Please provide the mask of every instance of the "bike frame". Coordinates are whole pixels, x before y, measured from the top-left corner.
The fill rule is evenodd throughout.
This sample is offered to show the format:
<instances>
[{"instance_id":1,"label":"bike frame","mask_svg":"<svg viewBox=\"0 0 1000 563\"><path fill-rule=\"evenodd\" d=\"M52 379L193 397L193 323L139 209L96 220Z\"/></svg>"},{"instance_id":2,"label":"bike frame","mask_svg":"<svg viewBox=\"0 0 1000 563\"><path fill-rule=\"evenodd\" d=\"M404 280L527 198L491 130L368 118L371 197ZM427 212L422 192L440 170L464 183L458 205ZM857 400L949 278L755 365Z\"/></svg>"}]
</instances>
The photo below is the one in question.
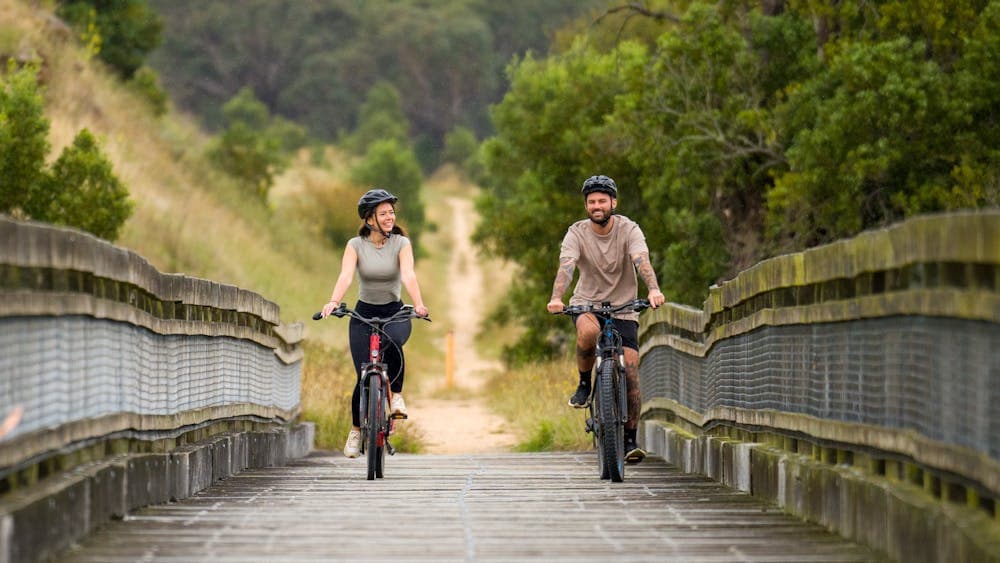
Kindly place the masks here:
<instances>
[{"instance_id":1,"label":"bike frame","mask_svg":"<svg viewBox=\"0 0 1000 563\"><path fill-rule=\"evenodd\" d=\"M362 363L362 376L360 382L360 416L363 427L363 435L366 425L370 430L371 422L367 418L367 399L369 380L374 377L379 389L384 391L388 400L391 400L392 393L390 384L388 380L387 367L382 361L381 338L379 333L384 325L377 328L372 327L369 339L369 362ZM378 445L380 447L386 444L387 437L379 428ZM385 429L386 433L392 429L392 421L390 417L389 427ZM362 440L362 451L364 454L366 440Z\"/></svg>"},{"instance_id":2,"label":"bike frame","mask_svg":"<svg viewBox=\"0 0 1000 563\"><path fill-rule=\"evenodd\" d=\"M388 439L394 427L395 416L389 415L387 403L391 400L392 394L387 365L382 361L381 337L387 325L415 317L430 321L428 317L421 317L414 315L412 306L405 306L388 318L366 318L342 304L330 314L338 317L349 316L362 322L370 327L368 361L361 364L361 371L359 395L360 402L359 413L361 434L361 450L366 456L368 463L368 479L382 478L384 473L384 452L394 455L395 451ZM378 409L386 409L382 414L369 412L370 392L374 391L379 397L373 404ZM316 313L313 317L315 321L323 318L321 313Z\"/></svg>"},{"instance_id":3,"label":"bike frame","mask_svg":"<svg viewBox=\"0 0 1000 563\"><path fill-rule=\"evenodd\" d=\"M575 315L594 314L601 326L595 345L594 381L592 385L586 429L594 434L594 441L598 454L598 462L601 478L621 482L624 477L624 427L628 419L627 380L622 338L614 324L614 313L629 310L638 312L650 306L648 301L639 299L614 307L607 301L598 306L572 306L562 310L562 314ZM607 362L614 362L610 370ZM611 417L606 416L608 411L612 413Z\"/></svg>"},{"instance_id":4,"label":"bike frame","mask_svg":"<svg viewBox=\"0 0 1000 563\"><path fill-rule=\"evenodd\" d=\"M613 318L609 315L605 317L599 317L602 322L602 328L596 344L596 359L594 371L599 378L601 364L606 361L612 361L617 363L619 368L616 372L619 376L619 381L615 381L615 387L619 390L618 398L620 418L622 423L626 423L628 418L627 409L627 385L623 384L625 371L624 352L621 335L614 326ZM591 394L591 403L593 403L598 385L592 385Z\"/></svg>"}]
</instances>

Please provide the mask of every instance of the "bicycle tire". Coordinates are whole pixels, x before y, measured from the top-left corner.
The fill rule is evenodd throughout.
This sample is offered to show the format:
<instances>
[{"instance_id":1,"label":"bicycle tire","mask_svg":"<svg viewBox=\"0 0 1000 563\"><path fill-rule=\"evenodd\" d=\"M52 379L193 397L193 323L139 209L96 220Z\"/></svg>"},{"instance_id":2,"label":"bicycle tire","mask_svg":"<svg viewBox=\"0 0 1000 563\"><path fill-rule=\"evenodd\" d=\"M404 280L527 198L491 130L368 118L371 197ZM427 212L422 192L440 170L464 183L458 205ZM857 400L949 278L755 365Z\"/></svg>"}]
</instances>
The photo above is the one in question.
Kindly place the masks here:
<instances>
[{"instance_id":1,"label":"bicycle tire","mask_svg":"<svg viewBox=\"0 0 1000 563\"><path fill-rule=\"evenodd\" d=\"M592 391L590 403L588 407L590 416L589 421L589 429L592 435L593 444L598 458L598 467L600 479L605 480L609 479L610 475L605 463L602 451L602 445L600 437L600 430L598 422L599 418L599 411L597 408L597 393Z\"/></svg>"},{"instance_id":2,"label":"bicycle tire","mask_svg":"<svg viewBox=\"0 0 1000 563\"><path fill-rule=\"evenodd\" d=\"M624 477L624 427L618 403L618 371L616 362L610 359L602 361L598 379L597 395L599 416L598 424L601 446L599 454L603 464L602 472L607 468L608 478L613 482L622 482Z\"/></svg>"},{"instance_id":3,"label":"bicycle tire","mask_svg":"<svg viewBox=\"0 0 1000 563\"><path fill-rule=\"evenodd\" d=\"M388 437L389 433L390 423L388 419L388 399L383 386L381 401L380 416L381 439L378 448L378 455L376 459L375 474L376 478L380 479L384 477Z\"/></svg>"},{"instance_id":4,"label":"bicycle tire","mask_svg":"<svg viewBox=\"0 0 1000 563\"><path fill-rule=\"evenodd\" d=\"M380 434L382 434L385 417L384 404L385 404L384 393L380 374L374 373L368 379L368 402L367 409L369 425L366 447L367 469L367 480L373 480L377 477L381 477L384 453L384 442L380 446Z\"/></svg>"}]
</instances>

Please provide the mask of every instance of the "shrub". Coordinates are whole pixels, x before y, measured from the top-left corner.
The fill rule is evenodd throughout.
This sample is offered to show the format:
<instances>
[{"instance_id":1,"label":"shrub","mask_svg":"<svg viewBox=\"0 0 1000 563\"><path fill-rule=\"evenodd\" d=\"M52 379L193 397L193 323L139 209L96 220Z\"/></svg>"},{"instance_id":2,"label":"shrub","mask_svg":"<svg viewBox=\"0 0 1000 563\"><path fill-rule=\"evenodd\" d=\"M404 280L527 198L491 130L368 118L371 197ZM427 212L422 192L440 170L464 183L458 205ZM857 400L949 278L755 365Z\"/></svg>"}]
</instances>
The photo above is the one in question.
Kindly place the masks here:
<instances>
[{"instance_id":1,"label":"shrub","mask_svg":"<svg viewBox=\"0 0 1000 563\"><path fill-rule=\"evenodd\" d=\"M27 66L18 70L11 63L7 76L0 83L0 211L16 216L81 228L108 240L114 240L133 209L126 188L114 174L110 163L101 152L96 139L87 129L80 130L71 145L65 148L50 170L45 168L45 157L50 147L47 137L50 122L44 115L42 98L37 81L37 68Z\"/></svg>"},{"instance_id":2,"label":"shrub","mask_svg":"<svg viewBox=\"0 0 1000 563\"><path fill-rule=\"evenodd\" d=\"M148 67L144 66L136 72L128 83L129 88L147 102L155 116L162 116L167 112L168 96L161 86L158 75L155 71Z\"/></svg>"},{"instance_id":3,"label":"shrub","mask_svg":"<svg viewBox=\"0 0 1000 563\"><path fill-rule=\"evenodd\" d=\"M133 207L126 188L113 172L111 164L101 152L95 138L87 129L83 129L77 135L72 144L65 149L54 164L45 184L50 201L42 218L49 222L79 227L100 237L112 241L116 239L122 226L131 214Z\"/></svg>"},{"instance_id":4,"label":"shrub","mask_svg":"<svg viewBox=\"0 0 1000 563\"><path fill-rule=\"evenodd\" d=\"M288 166L292 152L309 143L304 128L286 120L272 117L267 108L254 94L250 88L244 88L223 107L224 120L226 127L209 151L209 156L223 171L239 180L259 198L266 200L275 178Z\"/></svg>"},{"instance_id":5,"label":"shrub","mask_svg":"<svg viewBox=\"0 0 1000 563\"><path fill-rule=\"evenodd\" d=\"M0 83L0 212L17 215L35 215L45 206L39 200L40 190L44 177L45 158L50 148L48 140L49 122L44 115L44 103L37 82L37 66L28 66L18 69L14 61L9 61L7 75Z\"/></svg>"}]
</instances>

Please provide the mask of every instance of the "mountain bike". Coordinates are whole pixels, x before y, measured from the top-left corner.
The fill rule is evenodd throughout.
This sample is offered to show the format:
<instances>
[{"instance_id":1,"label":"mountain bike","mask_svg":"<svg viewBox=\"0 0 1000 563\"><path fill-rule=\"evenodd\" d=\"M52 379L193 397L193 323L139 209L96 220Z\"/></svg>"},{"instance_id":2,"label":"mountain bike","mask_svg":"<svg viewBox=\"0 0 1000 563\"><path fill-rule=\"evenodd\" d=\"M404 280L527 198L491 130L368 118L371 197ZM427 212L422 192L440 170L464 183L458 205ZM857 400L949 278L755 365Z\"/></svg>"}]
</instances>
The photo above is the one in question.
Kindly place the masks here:
<instances>
[{"instance_id":1,"label":"mountain bike","mask_svg":"<svg viewBox=\"0 0 1000 563\"><path fill-rule=\"evenodd\" d=\"M566 314L574 317L588 313L594 314L600 320L602 327L596 343L595 381L592 385L586 431L593 434L594 443L598 454L598 465L601 479L609 479L614 482L622 482L624 477L624 426L628 419L627 398L627 382L625 374L624 352L621 336L613 322L613 314L625 311L641 312L651 305L647 300L638 299L613 307L608 301L598 305L585 305L569 306L555 314Z\"/></svg>"},{"instance_id":2,"label":"mountain bike","mask_svg":"<svg viewBox=\"0 0 1000 563\"><path fill-rule=\"evenodd\" d=\"M396 420L405 419L405 415L392 414L389 410L391 398L390 380L386 363L382 363L382 335L388 336L384 330L385 326L412 318L424 319L430 323L430 318L417 315L411 305L405 305L389 318L366 317L342 304L330 314L339 318L346 316L356 319L370 327L368 362L362 363L360 385L360 408L359 412L361 435L361 452L365 454L367 462L367 479L384 478L385 454L394 455L395 451L389 440ZM313 315L314 320L322 320L322 312Z\"/></svg>"}]
</instances>

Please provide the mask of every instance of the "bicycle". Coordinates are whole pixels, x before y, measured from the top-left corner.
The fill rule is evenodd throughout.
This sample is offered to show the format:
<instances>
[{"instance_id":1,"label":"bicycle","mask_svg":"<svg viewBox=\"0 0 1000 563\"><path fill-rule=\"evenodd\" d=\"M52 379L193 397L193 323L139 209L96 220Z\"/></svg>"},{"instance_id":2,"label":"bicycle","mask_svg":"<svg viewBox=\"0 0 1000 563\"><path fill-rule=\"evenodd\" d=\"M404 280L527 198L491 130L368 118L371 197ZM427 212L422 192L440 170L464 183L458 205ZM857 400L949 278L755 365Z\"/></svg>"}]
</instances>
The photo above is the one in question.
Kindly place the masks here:
<instances>
[{"instance_id":1,"label":"bicycle","mask_svg":"<svg viewBox=\"0 0 1000 563\"><path fill-rule=\"evenodd\" d=\"M385 454L394 455L395 451L389 440L396 420L405 419L405 415L391 414L388 407L391 397L390 381L386 363L382 363L382 335L389 336L383 331L386 325L412 318L423 319L430 322L430 318L417 315L411 305L405 305L389 318L365 317L341 303L330 315L340 318L346 316L359 320L370 327L368 362L362 363L360 385L360 407L361 451L365 454L367 462L367 479L384 478ZM323 319L321 311L313 315L314 320Z\"/></svg>"},{"instance_id":2,"label":"bicycle","mask_svg":"<svg viewBox=\"0 0 1000 563\"><path fill-rule=\"evenodd\" d=\"M590 313L598 317L602 325L596 344L595 382L591 387L591 395L589 403L589 417L586 421L586 431L593 434L601 479L609 479L614 482L622 482L624 478L624 426L628 419L627 398L627 383L625 375L624 352L621 336L613 322L613 314L624 311L640 312L651 306L648 300L637 299L614 307L608 301L598 305L581 305L569 306L556 313L574 316Z\"/></svg>"}]
</instances>

